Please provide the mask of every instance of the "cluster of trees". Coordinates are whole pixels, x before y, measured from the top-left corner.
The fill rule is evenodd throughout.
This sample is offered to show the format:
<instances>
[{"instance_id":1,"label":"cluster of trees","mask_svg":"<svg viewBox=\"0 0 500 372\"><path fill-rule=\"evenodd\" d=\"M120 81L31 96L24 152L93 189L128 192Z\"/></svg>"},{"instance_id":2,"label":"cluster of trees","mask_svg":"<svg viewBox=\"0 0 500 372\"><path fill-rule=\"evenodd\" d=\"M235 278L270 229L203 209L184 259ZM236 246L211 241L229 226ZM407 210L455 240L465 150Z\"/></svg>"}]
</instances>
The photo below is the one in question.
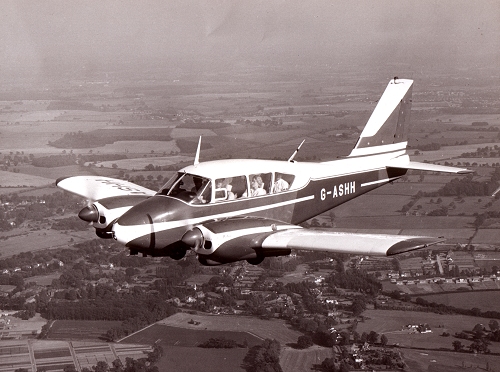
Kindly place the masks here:
<instances>
[{"instance_id":1,"label":"cluster of trees","mask_svg":"<svg viewBox=\"0 0 500 372\"><path fill-rule=\"evenodd\" d=\"M337 345L363 344L366 342L370 344L376 344L380 343L383 347L387 344L388 340L385 335L380 335L374 331L357 333L357 323L355 322L346 329L339 331L335 330L331 327L337 324L333 319L327 318L322 321L319 317L312 318L294 317L289 321L293 327L304 333L304 336L300 336L296 344L297 348L305 348L312 345L312 343L326 347L330 347Z\"/></svg>"},{"instance_id":2,"label":"cluster of trees","mask_svg":"<svg viewBox=\"0 0 500 372\"><path fill-rule=\"evenodd\" d=\"M47 108L47 110L82 110L95 111L99 111L99 108L95 106L91 103L82 102L78 101L72 101L74 100L70 101L51 101Z\"/></svg>"},{"instance_id":3,"label":"cluster of trees","mask_svg":"<svg viewBox=\"0 0 500 372\"><path fill-rule=\"evenodd\" d=\"M468 315L477 317L481 317L495 319L500 319L500 312L488 310L489 311L482 311L478 308L467 309L463 309L451 306L427 301L420 297L416 297L415 303L420 306L430 309L434 312L442 314L455 314Z\"/></svg>"},{"instance_id":4,"label":"cluster of trees","mask_svg":"<svg viewBox=\"0 0 500 372\"><path fill-rule=\"evenodd\" d=\"M499 184L496 182L485 182L473 181L471 177L465 177L463 178L456 178L450 181L437 191L430 193L426 193L425 196L471 196L489 196L498 188Z\"/></svg>"},{"instance_id":5,"label":"cluster of trees","mask_svg":"<svg viewBox=\"0 0 500 372\"><path fill-rule=\"evenodd\" d=\"M57 220L52 223L51 228L55 230L62 230L79 231L83 231L88 229L90 227L86 224L81 222L83 221L76 216L72 216L67 218L59 219Z\"/></svg>"},{"instance_id":6,"label":"cluster of trees","mask_svg":"<svg viewBox=\"0 0 500 372\"><path fill-rule=\"evenodd\" d=\"M472 340L472 343L467 348L458 340L452 341L452 346L455 351L464 352L468 349L470 352L481 353L490 353L489 346L492 342L500 342L500 330L498 320L492 319L489 323L489 331L481 324L476 324L472 331L456 333L455 336L457 339Z\"/></svg>"},{"instance_id":7,"label":"cluster of trees","mask_svg":"<svg viewBox=\"0 0 500 372\"><path fill-rule=\"evenodd\" d=\"M373 275L360 270L352 269L354 270L338 271L332 274L325 279L325 282L333 289L337 287L353 290L372 295L377 295L382 289L382 285L378 279Z\"/></svg>"},{"instance_id":8,"label":"cluster of trees","mask_svg":"<svg viewBox=\"0 0 500 372\"><path fill-rule=\"evenodd\" d=\"M474 152L466 152L461 154L461 157L470 158L495 158L500 156L500 149L498 145L495 145L491 147L490 146L486 146L483 148L479 148Z\"/></svg>"},{"instance_id":9,"label":"cluster of trees","mask_svg":"<svg viewBox=\"0 0 500 372\"><path fill-rule=\"evenodd\" d=\"M60 138L54 141L48 141L49 145L57 148L74 149L95 148L104 146L107 144L111 144L117 141L149 141L153 140L160 141L170 141L173 139L168 135L159 135L155 133L142 132L121 130L122 131L110 130L108 131L92 132L81 132L83 131L66 133Z\"/></svg>"},{"instance_id":10,"label":"cluster of trees","mask_svg":"<svg viewBox=\"0 0 500 372\"><path fill-rule=\"evenodd\" d=\"M218 122L209 122L189 120L185 120L184 122L176 126L179 128L200 129L220 129L224 128L229 127L232 125L221 120Z\"/></svg>"},{"instance_id":11,"label":"cluster of trees","mask_svg":"<svg viewBox=\"0 0 500 372\"><path fill-rule=\"evenodd\" d=\"M66 133L60 138L54 141L50 141L47 143L51 146L58 148L80 149L87 148L92 148L104 146L107 144L112 144L115 140L114 138L103 136L99 136L95 134L91 133L87 133L81 131L75 132Z\"/></svg>"},{"instance_id":12,"label":"cluster of trees","mask_svg":"<svg viewBox=\"0 0 500 372\"><path fill-rule=\"evenodd\" d=\"M120 154L93 154L89 153L91 154L78 154L78 163L82 165L89 162L91 163L93 162L97 162L112 161L126 159L127 157L126 155Z\"/></svg>"},{"instance_id":13,"label":"cluster of trees","mask_svg":"<svg viewBox=\"0 0 500 372\"><path fill-rule=\"evenodd\" d=\"M32 165L38 167L42 167L49 168L66 166L73 165L77 165L77 155L69 153L71 154L54 155L44 156L32 159Z\"/></svg>"},{"instance_id":14,"label":"cluster of trees","mask_svg":"<svg viewBox=\"0 0 500 372\"><path fill-rule=\"evenodd\" d=\"M252 120L246 119L247 120L237 119L236 124L252 125L264 127L277 126L279 126L283 124L283 120L281 119L278 120L274 119L259 120L259 119L251 121ZM292 107L292 113L290 114L293 114L293 109Z\"/></svg>"},{"instance_id":15,"label":"cluster of trees","mask_svg":"<svg viewBox=\"0 0 500 372\"><path fill-rule=\"evenodd\" d=\"M239 345L235 340L227 339L223 337L219 338L211 338L203 343L199 344L198 346L202 348L214 348L221 349L219 348L228 349L240 347L246 347L246 345Z\"/></svg>"},{"instance_id":16,"label":"cluster of trees","mask_svg":"<svg viewBox=\"0 0 500 372\"><path fill-rule=\"evenodd\" d=\"M385 349L382 350L378 349L366 350L362 352L364 368L369 370L374 369L375 366L385 366L385 369L405 369L405 364L399 352ZM326 358L319 366L319 370L326 372L346 372L352 369L358 370L362 367L361 363L357 362L354 360L346 347L342 346L340 349L340 353L336 353L330 358Z\"/></svg>"},{"instance_id":17,"label":"cluster of trees","mask_svg":"<svg viewBox=\"0 0 500 372\"><path fill-rule=\"evenodd\" d=\"M282 372L282 369L279 363L279 359L281 346L277 340L266 339L262 344L250 348L244 359L243 363L244 367L247 372Z\"/></svg>"},{"instance_id":18,"label":"cluster of trees","mask_svg":"<svg viewBox=\"0 0 500 372\"><path fill-rule=\"evenodd\" d=\"M417 148L422 151L433 151L440 150L441 146L441 144L432 142L434 143L422 144L418 144L418 146Z\"/></svg>"},{"instance_id":19,"label":"cluster of trees","mask_svg":"<svg viewBox=\"0 0 500 372\"><path fill-rule=\"evenodd\" d=\"M499 182L500 180L500 168L495 168L491 175L490 180L481 182L473 181L471 176L453 179L446 184L436 192L426 193L419 193L418 196L434 197L439 196L489 196L500 186Z\"/></svg>"}]
</instances>

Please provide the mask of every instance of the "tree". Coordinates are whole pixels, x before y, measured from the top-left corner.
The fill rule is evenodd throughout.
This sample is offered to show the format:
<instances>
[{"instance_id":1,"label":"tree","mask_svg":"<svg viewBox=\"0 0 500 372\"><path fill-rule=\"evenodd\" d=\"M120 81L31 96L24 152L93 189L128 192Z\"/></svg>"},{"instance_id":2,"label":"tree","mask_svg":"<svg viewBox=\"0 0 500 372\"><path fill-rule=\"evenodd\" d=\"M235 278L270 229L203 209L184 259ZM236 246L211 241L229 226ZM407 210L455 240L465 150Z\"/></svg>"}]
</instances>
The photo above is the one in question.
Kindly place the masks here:
<instances>
[{"instance_id":1,"label":"tree","mask_svg":"<svg viewBox=\"0 0 500 372\"><path fill-rule=\"evenodd\" d=\"M366 311L366 301L364 297L362 296L357 296L353 301L352 305L351 306L351 312L352 310L354 316L359 316L365 309Z\"/></svg>"},{"instance_id":2,"label":"tree","mask_svg":"<svg viewBox=\"0 0 500 372\"><path fill-rule=\"evenodd\" d=\"M367 341L368 343L373 344L377 343L378 339L379 336L377 332L373 331L370 331L369 335L368 333Z\"/></svg>"},{"instance_id":3,"label":"tree","mask_svg":"<svg viewBox=\"0 0 500 372\"><path fill-rule=\"evenodd\" d=\"M380 342L383 347L385 347L387 345L388 341L388 339L386 335L384 334L382 334L380 338Z\"/></svg>"},{"instance_id":4,"label":"tree","mask_svg":"<svg viewBox=\"0 0 500 372\"><path fill-rule=\"evenodd\" d=\"M325 372L337 372L337 369L335 365L334 358L326 358L321 364L321 370Z\"/></svg>"},{"instance_id":5,"label":"tree","mask_svg":"<svg viewBox=\"0 0 500 372\"><path fill-rule=\"evenodd\" d=\"M480 339L484 336L484 326L481 324L476 324L473 329L472 331L474 334L475 338Z\"/></svg>"},{"instance_id":6,"label":"tree","mask_svg":"<svg viewBox=\"0 0 500 372\"><path fill-rule=\"evenodd\" d=\"M348 364L343 361L340 363L339 370L341 372L349 372L350 370L349 364Z\"/></svg>"},{"instance_id":7,"label":"tree","mask_svg":"<svg viewBox=\"0 0 500 372\"><path fill-rule=\"evenodd\" d=\"M106 362L102 361L98 361L96 365L92 367L93 371L96 372L108 372L109 370L109 366Z\"/></svg>"},{"instance_id":8,"label":"tree","mask_svg":"<svg viewBox=\"0 0 500 372\"><path fill-rule=\"evenodd\" d=\"M283 372L279 364L280 347L280 343L275 340L266 339L260 346L256 346L251 348L248 352L244 359L244 363L248 371L261 372Z\"/></svg>"},{"instance_id":9,"label":"tree","mask_svg":"<svg viewBox=\"0 0 500 372\"><path fill-rule=\"evenodd\" d=\"M298 337L297 345L299 349L305 349L311 347L313 344L312 338L310 336L306 335L302 335Z\"/></svg>"},{"instance_id":10,"label":"tree","mask_svg":"<svg viewBox=\"0 0 500 372\"><path fill-rule=\"evenodd\" d=\"M463 346L461 342L457 340L452 342L453 349L456 351L461 351L463 348Z\"/></svg>"},{"instance_id":11,"label":"tree","mask_svg":"<svg viewBox=\"0 0 500 372\"><path fill-rule=\"evenodd\" d=\"M499 324L497 320L493 319L491 319L488 324L491 331L494 332L498 330L499 328Z\"/></svg>"}]
</instances>

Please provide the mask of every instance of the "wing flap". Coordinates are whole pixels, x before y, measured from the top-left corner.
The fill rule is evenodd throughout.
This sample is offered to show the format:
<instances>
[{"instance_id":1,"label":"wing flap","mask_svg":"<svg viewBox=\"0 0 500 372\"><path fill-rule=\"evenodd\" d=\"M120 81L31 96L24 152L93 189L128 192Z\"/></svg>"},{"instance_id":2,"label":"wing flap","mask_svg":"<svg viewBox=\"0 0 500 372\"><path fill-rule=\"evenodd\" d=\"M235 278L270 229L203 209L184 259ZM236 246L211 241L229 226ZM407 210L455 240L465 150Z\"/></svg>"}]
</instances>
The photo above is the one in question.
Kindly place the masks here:
<instances>
[{"instance_id":1,"label":"wing flap","mask_svg":"<svg viewBox=\"0 0 500 372\"><path fill-rule=\"evenodd\" d=\"M323 251L335 253L346 253L379 256L389 256L427 247L445 240L441 238L414 236L391 235L377 234L366 234L346 233L304 229L293 229L291 230L279 231L265 238L262 243L262 248L267 249L283 248L316 251Z\"/></svg>"},{"instance_id":2,"label":"wing flap","mask_svg":"<svg viewBox=\"0 0 500 372\"><path fill-rule=\"evenodd\" d=\"M94 201L106 198L118 196L134 195L153 196L157 192L130 182L107 177L93 176L76 176L74 177L61 178L56 181L56 185L60 188L74 194Z\"/></svg>"}]
</instances>

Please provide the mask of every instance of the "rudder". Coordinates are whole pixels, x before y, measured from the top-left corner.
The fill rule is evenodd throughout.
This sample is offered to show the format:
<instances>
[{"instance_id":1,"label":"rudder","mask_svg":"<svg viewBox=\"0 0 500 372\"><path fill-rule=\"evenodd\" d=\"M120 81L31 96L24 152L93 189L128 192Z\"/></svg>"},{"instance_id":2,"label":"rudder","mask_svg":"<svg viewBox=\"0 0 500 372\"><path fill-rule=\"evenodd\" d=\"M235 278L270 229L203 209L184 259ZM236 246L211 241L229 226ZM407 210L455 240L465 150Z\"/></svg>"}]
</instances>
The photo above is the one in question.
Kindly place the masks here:
<instances>
[{"instance_id":1,"label":"rudder","mask_svg":"<svg viewBox=\"0 0 500 372\"><path fill-rule=\"evenodd\" d=\"M399 152L406 149L407 143L408 126L412 101L412 94L413 80L405 79L399 79L396 77L391 80L370 117L349 157L378 154L378 153Z\"/></svg>"}]
</instances>

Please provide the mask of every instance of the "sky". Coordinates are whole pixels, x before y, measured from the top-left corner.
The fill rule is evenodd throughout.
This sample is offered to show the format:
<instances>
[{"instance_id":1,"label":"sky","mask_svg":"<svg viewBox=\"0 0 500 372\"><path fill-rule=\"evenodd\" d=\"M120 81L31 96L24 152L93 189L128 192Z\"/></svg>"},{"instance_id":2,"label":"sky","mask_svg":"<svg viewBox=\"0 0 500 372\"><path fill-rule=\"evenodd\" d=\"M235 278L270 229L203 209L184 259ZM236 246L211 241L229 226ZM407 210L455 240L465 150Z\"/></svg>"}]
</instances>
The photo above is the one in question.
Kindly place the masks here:
<instances>
[{"instance_id":1,"label":"sky","mask_svg":"<svg viewBox=\"0 0 500 372\"><path fill-rule=\"evenodd\" d=\"M269 66L290 65L373 66L393 63L409 65L411 69L469 69L500 66L500 2L496 0L471 1L467 0L351 0L347 1L301 0L142 0L138 1L122 0L77 1L69 0L3 0L0 15L0 78L6 80L18 78L36 79L84 69L100 71L130 65L145 69L166 66L179 69L214 68L228 69L237 66Z\"/></svg>"}]
</instances>

